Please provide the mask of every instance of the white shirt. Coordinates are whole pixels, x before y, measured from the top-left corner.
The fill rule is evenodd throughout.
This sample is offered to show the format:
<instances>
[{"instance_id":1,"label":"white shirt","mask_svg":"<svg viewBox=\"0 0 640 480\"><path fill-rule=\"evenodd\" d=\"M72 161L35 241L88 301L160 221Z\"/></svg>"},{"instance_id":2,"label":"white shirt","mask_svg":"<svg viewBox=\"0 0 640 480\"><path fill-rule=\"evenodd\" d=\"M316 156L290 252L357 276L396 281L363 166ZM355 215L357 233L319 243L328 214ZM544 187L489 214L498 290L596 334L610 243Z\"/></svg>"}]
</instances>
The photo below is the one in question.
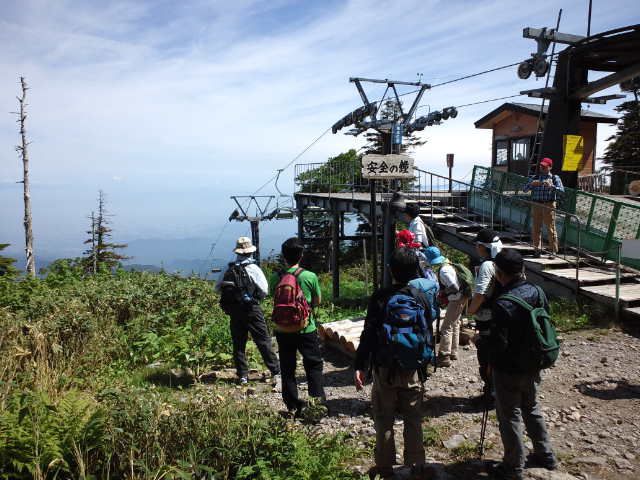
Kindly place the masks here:
<instances>
[{"instance_id":1,"label":"white shirt","mask_svg":"<svg viewBox=\"0 0 640 480\"><path fill-rule=\"evenodd\" d=\"M454 267L449 263L444 263L440 269L438 275L440 282L444 288L445 293L451 291L455 293L448 294L447 297L449 301L456 301L462 299L462 294L460 291L460 285L458 281L457 274Z\"/></svg>"},{"instance_id":2,"label":"white shirt","mask_svg":"<svg viewBox=\"0 0 640 480\"><path fill-rule=\"evenodd\" d=\"M426 232L425 226L420 216L416 216L409 224L408 228L414 235L416 243L421 243L425 248L429 246L428 238Z\"/></svg>"},{"instance_id":3,"label":"white shirt","mask_svg":"<svg viewBox=\"0 0 640 480\"><path fill-rule=\"evenodd\" d=\"M235 263L245 266L245 269L248 275L256 286L260 293L260 298L265 298L268 294L268 282L261 268L256 264L254 259L250 257L239 255L238 254ZM221 288L219 283L216 286L217 289Z\"/></svg>"},{"instance_id":4,"label":"white shirt","mask_svg":"<svg viewBox=\"0 0 640 480\"><path fill-rule=\"evenodd\" d=\"M480 266L476 275L474 293L481 294L487 297L491 297L495 288L495 263L491 260L485 260ZM475 316L477 321L484 322L491 320L491 309L483 305L477 312Z\"/></svg>"}]
</instances>

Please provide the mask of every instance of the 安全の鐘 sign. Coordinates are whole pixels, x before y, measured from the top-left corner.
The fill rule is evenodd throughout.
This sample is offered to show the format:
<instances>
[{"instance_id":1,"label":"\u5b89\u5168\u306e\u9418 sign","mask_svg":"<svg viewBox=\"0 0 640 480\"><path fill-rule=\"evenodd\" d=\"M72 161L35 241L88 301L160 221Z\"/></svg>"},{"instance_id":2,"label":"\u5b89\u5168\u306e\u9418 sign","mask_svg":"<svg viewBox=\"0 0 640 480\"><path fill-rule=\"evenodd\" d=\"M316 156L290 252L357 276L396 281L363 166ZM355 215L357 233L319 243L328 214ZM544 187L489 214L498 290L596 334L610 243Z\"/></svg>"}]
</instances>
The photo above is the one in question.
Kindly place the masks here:
<instances>
[{"instance_id":1,"label":"\u5b89\u5168\u306e\u9418 sign","mask_svg":"<svg viewBox=\"0 0 640 480\"><path fill-rule=\"evenodd\" d=\"M382 155L376 154L370 154L362 156L362 177L368 179L394 179L413 178L413 174L414 160L407 155L395 154Z\"/></svg>"}]
</instances>

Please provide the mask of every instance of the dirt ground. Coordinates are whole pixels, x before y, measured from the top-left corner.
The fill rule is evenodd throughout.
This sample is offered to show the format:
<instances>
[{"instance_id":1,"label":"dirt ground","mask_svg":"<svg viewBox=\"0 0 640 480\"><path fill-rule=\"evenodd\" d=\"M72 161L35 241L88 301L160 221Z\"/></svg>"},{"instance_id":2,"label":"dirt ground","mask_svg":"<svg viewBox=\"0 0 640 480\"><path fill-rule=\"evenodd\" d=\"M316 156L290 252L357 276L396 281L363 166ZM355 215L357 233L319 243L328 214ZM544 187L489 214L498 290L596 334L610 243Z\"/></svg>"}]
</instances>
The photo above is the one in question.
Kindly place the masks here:
<instances>
[{"instance_id":1,"label":"dirt ground","mask_svg":"<svg viewBox=\"0 0 640 480\"><path fill-rule=\"evenodd\" d=\"M636 479L640 477L640 338L618 330L587 330L564 335L560 357L554 368L544 371L540 399L555 450L560 462L560 470L552 473L542 469L527 470L527 478L544 480L597 479ZM471 345L461 348L459 358L451 368L439 368L425 383L424 422L425 442L431 473L428 478L451 479L487 478L486 463L478 461L476 449L480 434L482 411L469 400L481 392L475 348ZM370 467L375 435L369 412L370 385L358 393L353 386L351 359L327 347L325 351L325 379L329 415L314 425L299 425L314 432L329 432L344 431L367 453L354 468L364 473ZM485 460L500 460L502 449L494 409L490 414L487 432ZM255 382L249 393L262 396L276 411L284 409L280 395ZM396 441L398 445L398 460L401 464L402 425L398 419L396 426ZM306 393L304 377L299 376L302 396ZM405 476L400 469L398 478Z\"/></svg>"}]
</instances>

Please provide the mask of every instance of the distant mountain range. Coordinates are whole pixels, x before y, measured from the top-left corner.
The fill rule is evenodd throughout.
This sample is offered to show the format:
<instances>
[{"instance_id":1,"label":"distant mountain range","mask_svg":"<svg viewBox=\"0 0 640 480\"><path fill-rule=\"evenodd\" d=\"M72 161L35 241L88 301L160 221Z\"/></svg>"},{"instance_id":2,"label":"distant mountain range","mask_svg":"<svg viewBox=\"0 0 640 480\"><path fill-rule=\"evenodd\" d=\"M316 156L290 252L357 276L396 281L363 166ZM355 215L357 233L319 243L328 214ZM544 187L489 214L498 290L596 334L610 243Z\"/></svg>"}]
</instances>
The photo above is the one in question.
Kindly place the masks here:
<instances>
[{"instance_id":1,"label":"distant mountain range","mask_svg":"<svg viewBox=\"0 0 640 480\"><path fill-rule=\"evenodd\" d=\"M219 239L217 248L212 251L211 238L197 237L174 239L153 238L149 239L138 239L122 242L128 245L122 252L132 258L122 263L127 270L132 270L156 272L163 270L169 273L177 273L185 276L194 275L209 279L217 279L220 273L213 273L212 269L223 269L235 256L233 252L237 233L227 231L225 236ZM278 231L266 229L261 234L261 251L263 259L273 254L279 249L280 244L284 239L293 234L295 223L286 221L279 224ZM81 255L84 248L59 250L55 249L49 250L42 248L36 243L35 248L37 270L45 268L58 258L67 258ZM15 266L23 271L25 267L24 250L18 245L10 245L1 254L18 259ZM207 255L214 253L215 257L207 258Z\"/></svg>"}]
</instances>

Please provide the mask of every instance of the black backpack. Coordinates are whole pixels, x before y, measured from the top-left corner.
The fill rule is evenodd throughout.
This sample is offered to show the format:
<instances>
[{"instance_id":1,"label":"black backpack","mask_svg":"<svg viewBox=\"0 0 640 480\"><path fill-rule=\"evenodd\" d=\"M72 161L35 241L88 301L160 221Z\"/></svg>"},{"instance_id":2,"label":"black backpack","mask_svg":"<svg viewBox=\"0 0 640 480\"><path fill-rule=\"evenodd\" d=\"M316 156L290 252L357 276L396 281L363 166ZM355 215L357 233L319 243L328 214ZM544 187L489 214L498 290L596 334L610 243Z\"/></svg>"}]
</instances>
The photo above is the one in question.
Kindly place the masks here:
<instances>
[{"instance_id":1,"label":"black backpack","mask_svg":"<svg viewBox=\"0 0 640 480\"><path fill-rule=\"evenodd\" d=\"M256 292L256 286L248 274L244 265L232 262L223 276L220 289L220 299L219 303L222 310L227 314L244 309L245 310L252 305L257 303L255 298Z\"/></svg>"}]
</instances>

